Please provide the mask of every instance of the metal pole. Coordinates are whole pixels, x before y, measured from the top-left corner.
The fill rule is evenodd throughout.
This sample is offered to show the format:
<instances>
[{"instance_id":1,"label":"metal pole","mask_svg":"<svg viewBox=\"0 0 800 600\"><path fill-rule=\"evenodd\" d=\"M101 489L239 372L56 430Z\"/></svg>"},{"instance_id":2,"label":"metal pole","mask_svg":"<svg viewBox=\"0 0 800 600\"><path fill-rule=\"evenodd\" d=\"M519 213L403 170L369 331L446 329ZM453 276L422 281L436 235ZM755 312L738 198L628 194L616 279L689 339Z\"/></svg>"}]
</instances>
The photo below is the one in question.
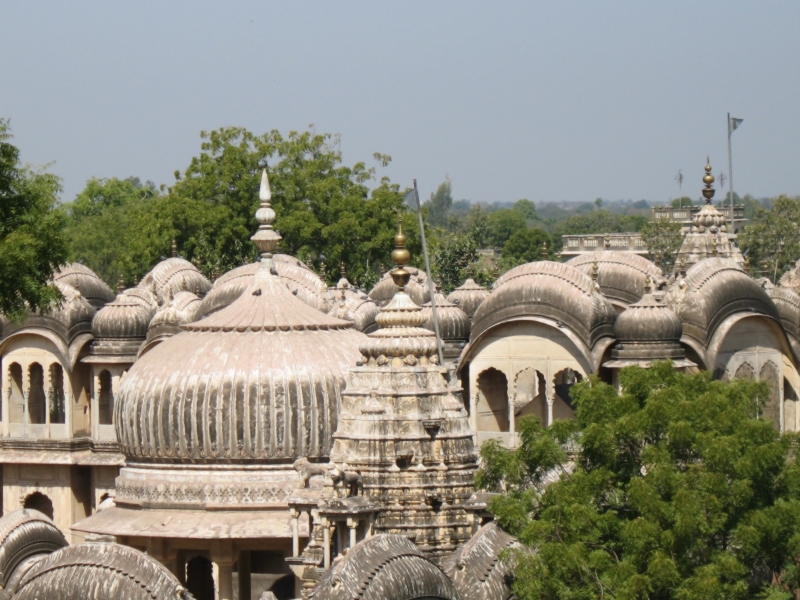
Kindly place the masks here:
<instances>
[{"instance_id":1,"label":"metal pole","mask_svg":"<svg viewBox=\"0 0 800 600\"><path fill-rule=\"evenodd\" d=\"M732 134L731 125L730 113L727 114L728 128L728 143L729 165L729 189L730 199L731 221L731 233L735 232L734 200L733 195L732 163L731 134Z\"/></svg>"},{"instance_id":2,"label":"metal pole","mask_svg":"<svg viewBox=\"0 0 800 600\"><path fill-rule=\"evenodd\" d=\"M442 343L440 335L439 324L435 300L435 291L432 278L428 256L424 225L418 191L416 178L413 181L421 238L429 289L434 325L434 329L436 337L439 360L440 365L444 365L444 361Z\"/></svg>"}]
</instances>

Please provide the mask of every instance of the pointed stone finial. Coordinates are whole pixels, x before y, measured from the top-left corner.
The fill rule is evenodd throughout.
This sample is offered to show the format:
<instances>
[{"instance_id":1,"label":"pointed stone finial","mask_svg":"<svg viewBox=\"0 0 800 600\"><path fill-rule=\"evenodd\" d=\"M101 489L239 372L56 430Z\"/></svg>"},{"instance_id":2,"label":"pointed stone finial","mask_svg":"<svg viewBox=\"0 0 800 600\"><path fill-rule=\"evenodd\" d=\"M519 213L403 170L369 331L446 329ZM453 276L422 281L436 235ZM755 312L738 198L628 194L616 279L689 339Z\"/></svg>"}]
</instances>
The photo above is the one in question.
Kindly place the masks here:
<instances>
[{"instance_id":1,"label":"pointed stone finial","mask_svg":"<svg viewBox=\"0 0 800 600\"><path fill-rule=\"evenodd\" d=\"M650 294L652 289L651 284L651 279L648 273L645 277L644 292L646 294Z\"/></svg>"},{"instance_id":2,"label":"pointed stone finial","mask_svg":"<svg viewBox=\"0 0 800 600\"><path fill-rule=\"evenodd\" d=\"M259 229L251 238L262 254L262 265L266 262L268 267L272 267L272 254L277 248L282 238L273 228L273 223L276 217L276 214L271 205L271 192L267 172L267 164L266 160L262 160L259 164L262 169L262 173L259 193L260 205L255 215L256 219L259 223Z\"/></svg>"},{"instance_id":3,"label":"pointed stone finial","mask_svg":"<svg viewBox=\"0 0 800 600\"><path fill-rule=\"evenodd\" d=\"M178 256L178 250L177 243L175 238L172 239L171 248L171 257L175 258L176 257Z\"/></svg>"},{"instance_id":4,"label":"pointed stone finial","mask_svg":"<svg viewBox=\"0 0 800 600\"><path fill-rule=\"evenodd\" d=\"M544 242L542 248L542 260L543 260L547 261L549 258L547 242Z\"/></svg>"},{"instance_id":5,"label":"pointed stone finial","mask_svg":"<svg viewBox=\"0 0 800 600\"><path fill-rule=\"evenodd\" d=\"M139 282L139 278L138 275L135 275L134 278L134 286L138 286Z\"/></svg>"},{"instance_id":6,"label":"pointed stone finial","mask_svg":"<svg viewBox=\"0 0 800 600\"><path fill-rule=\"evenodd\" d=\"M681 277L685 277L686 275L686 265L685 258L681 257L678 264L679 266L679 273Z\"/></svg>"},{"instance_id":7,"label":"pointed stone finial","mask_svg":"<svg viewBox=\"0 0 800 600\"><path fill-rule=\"evenodd\" d=\"M604 247L606 250L610 249L611 245L610 238L610 236L607 232L604 237Z\"/></svg>"},{"instance_id":8,"label":"pointed stone finial","mask_svg":"<svg viewBox=\"0 0 800 600\"><path fill-rule=\"evenodd\" d=\"M117 285L117 291L118 293L122 293L126 288L125 284L124 275L121 274Z\"/></svg>"},{"instance_id":9,"label":"pointed stone finial","mask_svg":"<svg viewBox=\"0 0 800 600\"><path fill-rule=\"evenodd\" d=\"M345 263L342 261L340 265L340 274L342 279L346 279L346 274Z\"/></svg>"},{"instance_id":10,"label":"pointed stone finial","mask_svg":"<svg viewBox=\"0 0 800 600\"><path fill-rule=\"evenodd\" d=\"M394 238L395 248L391 253L391 257L396 268L391 271L391 277L401 292L405 292L405 287L408 283L410 278L410 273L404 268L410 259L410 252L405 248L406 237L402 230L402 213L398 214L398 232Z\"/></svg>"},{"instance_id":11,"label":"pointed stone finial","mask_svg":"<svg viewBox=\"0 0 800 600\"><path fill-rule=\"evenodd\" d=\"M702 192L707 204L710 204L713 197L715 193L713 186L715 179L712 173L711 174L712 169L709 158L707 155L707 164L705 167L705 174L703 177L703 181L705 186Z\"/></svg>"}]
</instances>

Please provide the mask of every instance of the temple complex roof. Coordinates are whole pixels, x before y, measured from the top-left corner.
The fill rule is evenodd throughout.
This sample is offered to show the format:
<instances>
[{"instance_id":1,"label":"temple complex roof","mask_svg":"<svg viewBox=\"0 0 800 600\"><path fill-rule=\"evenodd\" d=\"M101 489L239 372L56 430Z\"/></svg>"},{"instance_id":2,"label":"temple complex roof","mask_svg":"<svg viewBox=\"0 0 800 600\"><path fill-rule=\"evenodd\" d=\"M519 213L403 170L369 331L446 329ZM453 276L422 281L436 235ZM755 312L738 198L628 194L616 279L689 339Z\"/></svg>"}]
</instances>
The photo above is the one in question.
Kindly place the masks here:
<instances>
[{"instance_id":1,"label":"temple complex roof","mask_svg":"<svg viewBox=\"0 0 800 600\"><path fill-rule=\"evenodd\" d=\"M476 283L473 279L469 278L459 287L450 293L447 297L448 300L463 310L471 320L477 309L483 301L489 295L489 291L484 287Z\"/></svg>"},{"instance_id":2,"label":"temple complex roof","mask_svg":"<svg viewBox=\"0 0 800 600\"><path fill-rule=\"evenodd\" d=\"M410 275L409 281L406 287L406 292L414 303L420 306L430 300L430 290L426 273L418 268L410 266L406 269ZM368 294L374 300L378 306L382 306L389 302L395 295L398 289L391 276L391 271L384 273L381 279Z\"/></svg>"},{"instance_id":3,"label":"temple complex roof","mask_svg":"<svg viewBox=\"0 0 800 600\"><path fill-rule=\"evenodd\" d=\"M564 263L579 269L591 277L595 265L597 265L597 282L602 293L613 302L619 305L629 305L639 300L644 295L644 284L645 276L649 276L653 286L658 287L665 282L662 272L654 263L635 253L606 250L581 254Z\"/></svg>"}]
</instances>

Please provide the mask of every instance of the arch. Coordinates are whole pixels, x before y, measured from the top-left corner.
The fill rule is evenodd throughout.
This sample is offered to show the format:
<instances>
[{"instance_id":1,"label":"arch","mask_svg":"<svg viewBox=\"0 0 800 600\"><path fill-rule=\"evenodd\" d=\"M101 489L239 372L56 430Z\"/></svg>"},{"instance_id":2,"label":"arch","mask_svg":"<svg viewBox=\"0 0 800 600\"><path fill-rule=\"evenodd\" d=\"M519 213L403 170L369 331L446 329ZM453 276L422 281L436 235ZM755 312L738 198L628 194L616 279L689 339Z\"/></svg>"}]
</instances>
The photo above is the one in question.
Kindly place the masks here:
<instances>
[{"instance_id":1,"label":"arch","mask_svg":"<svg viewBox=\"0 0 800 600\"><path fill-rule=\"evenodd\" d=\"M736 370L734 376L735 379L751 380L755 380L755 371L753 367L747 362L743 362Z\"/></svg>"},{"instance_id":2,"label":"arch","mask_svg":"<svg viewBox=\"0 0 800 600\"><path fill-rule=\"evenodd\" d=\"M508 432L510 428L508 409L508 380L504 373L492 367L478 374L478 399L476 407L477 427L478 431L503 432Z\"/></svg>"},{"instance_id":3,"label":"arch","mask_svg":"<svg viewBox=\"0 0 800 600\"><path fill-rule=\"evenodd\" d=\"M23 423L25 419L24 399L23 390L23 373L21 365L15 362L10 365L8 378L9 382L9 389L8 393L9 399L9 421L12 423Z\"/></svg>"},{"instance_id":4,"label":"arch","mask_svg":"<svg viewBox=\"0 0 800 600\"><path fill-rule=\"evenodd\" d=\"M113 424L114 397L113 392L113 382L111 373L107 370L102 370L98 376L99 388L97 393L98 397L98 423L101 425L109 425Z\"/></svg>"},{"instance_id":5,"label":"arch","mask_svg":"<svg viewBox=\"0 0 800 600\"><path fill-rule=\"evenodd\" d=\"M566 368L556 373L553 379L555 393L553 397L553 420L559 419L560 420L574 418L576 407L570 393L571 388L577 383L582 380L582 375L578 372L570 368Z\"/></svg>"},{"instance_id":6,"label":"arch","mask_svg":"<svg viewBox=\"0 0 800 600\"><path fill-rule=\"evenodd\" d=\"M211 561L206 556L200 555L196 555L186 563L186 587L196 600L214 600L215 596L215 588L213 576L213 569Z\"/></svg>"},{"instance_id":7,"label":"arch","mask_svg":"<svg viewBox=\"0 0 800 600\"><path fill-rule=\"evenodd\" d=\"M544 375L532 367L528 367L518 373L515 379L514 394L514 402L515 416L519 417L528 416L536 416L540 421L542 425L546 425L548 412L547 407L546 384Z\"/></svg>"},{"instance_id":8,"label":"arch","mask_svg":"<svg viewBox=\"0 0 800 600\"><path fill-rule=\"evenodd\" d=\"M44 368L38 363L32 363L28 370L29 383L28 398L28 406L29 422L32 424L46 424L47 402L44 385Z\"/></svg>"},{"instance_id":9,"label":"arch","mask_svg":"<svg viewBox=\"0 0 800 600\"><path fill-rule=\"evenodd\" d=\"M279 579L271 586L269 591L272 592L277 600L290 600L296 597L295 590L295 578L294 574L287 574Z\"/></svg>"},{"instance_id":10,"label":"arch","mask_svg":"<svg viewBox=\"0 0 800 600\"><path fill-rule=\"evenodd\" d=\"M50 423L58 424L62 424L66 422L66 410L64 384L64 374L63 367L58 363L54 363L50 365L50 389L48 390L49 396Z\"/></svg>"},{"instance_id":11,"label":"arch","mask_svg":"<svg viewBox=\"0 0 800 600\"><path fill-rule=\"evenodd\" d=\"M54 509L52 500L47 496L39 492L33 492L24 499L23 508L36 510L47 516L49 519L54 520Z\"/></svg>"},{"instance_id":12,"label":"arch","mask_svg":"<svg viewBox=\"0 0 800 600\"><path fill-rule=\"evenodd\" d=\"M778 367L770 360L763 365L759 374L759 379L767 383L769 390L768 397L763 404L762 414L764 419L771 420L775 428L779 430L781 425L780 414L780 391L779 387L780 383L780 373Z\"/></svg>"}]
</instances>

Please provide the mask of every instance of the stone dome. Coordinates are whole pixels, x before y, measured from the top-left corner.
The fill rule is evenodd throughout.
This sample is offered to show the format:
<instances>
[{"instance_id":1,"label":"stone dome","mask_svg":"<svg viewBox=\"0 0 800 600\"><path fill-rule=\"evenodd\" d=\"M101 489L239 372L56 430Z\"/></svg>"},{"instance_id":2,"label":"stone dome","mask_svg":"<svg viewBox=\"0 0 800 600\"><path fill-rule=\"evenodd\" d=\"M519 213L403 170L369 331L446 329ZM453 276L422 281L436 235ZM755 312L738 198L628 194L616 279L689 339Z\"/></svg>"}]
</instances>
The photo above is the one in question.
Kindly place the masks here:
<instances>
[{"instance_id":1,"label":"stone dome","mask_svg":"<svg viewBox=\"0 0 800 600\"><path fill-rule=\"evenodd\" d=\"M548 261L539 261L518 266L502 275L497 281L493 290L476 311L472 325L471 342L477 340L484 332L497 325L519 319L542 317L562 324L569 328L591 349L599 338L612 336L616 312L608 299L600 293L599 288L591 278L580 270L568 264Z\"/></svg>"},{"instance_id":2,"label":"stone dome","mask_svg":"<svg viewBox=\"0 0 800 600\"><path fill-rule=\"evenodd\" d=\"M147 309L152 318L159 306L158 302L154 294L148 289L140 287L135 287L124 290L122 294Z\"/></svg>"},{"instance_id":3,"label":"stone dome","mask_svg":"<svg viewBox=\"0 0 800 600\"><path fill-rule=\"evenodd\" d=\"M461 286L457 288L447 296L447 300L457 306L465 312L470 319L472 319L476 311L485 298L489 296L489 291L484 287L476 283L473 279L469 278Z\"/></svg>"},{"instance_id":4,"label":"stone dome","mask_svg":"<svg viewBox=\"0 0 800 600\"><path fill-rule=\"evenodd\" d=\"M777 308L784 330L797 339L800 334L800 296L793 289L784 287L775 287L769 280L763 279L762 285Z\"/></svg>"},{"instance_id":5,"label":"stone dome","mask_svg":"<svg viewBox=\"0 0 800 600\"><path fill-rule=\"evenodd\" d=\"M177 256L173 256L158 263L150 272L145 275L138 287L151 290L159 303L163 303L180 291L190 291L200 297L204 297L211 288L211 284L199 270L190 262Z\"/></svg>"},{"instance_id":6,"label":"stone dome","mask_svg":"<svg viewBox=\"0 0 800 600\"><path fill-rule=\"evenodd\" d=\"M329 316L305 304L290 292L282 278L271 273L272 265L265 261L236 301L202 320L183 326L185 331L158 344L136 362L122 382L117 397L115 419L118 440L129 461L178 462L216 462L291 461L300 457L326 457L330 449L345 373L359 358L358 346L366 338L349 323Z\"/></svg>"},{"instance_id":7,"label":"stone dome","mask_svg":"<svg viewBox=\"0 0 800 600\"><path fill-rule=\"evenodd\" d=\"M445 345L445 355L448 359L457 357L469 339L470 329L470 320L465 311L450 301L437 289L435 296L437 316L439 323L439 333ZM426 302L423 307L421 312L425 319L423 326L431 331L435 331L431 302Z\"/></svg>"},{"instance_id":8,"label":"stone dome","mask_svg":"<svg viewBox=\"0 0 800 600\"><path fill-rule=\"evenodd\" d=\"M290 291L307 304L323 312L327 312L328 308L326 284L313 271L296 258L287 255L275 254L273 258L275 268ZM209 315L229 305L237 299L248 286L260 263L256 262L238 267L224 274L218 279L203 300L202 314Z\"/></svg>"},{"instance_id":9,"label":"stone dome","mask_svg":"<svg viewBox=\"0 0 800 600\"><path fill-rule=\"evenodd\" d=\"M150 321L146 336L146 343L140 352L145 353L152 345L181 332L181 326L198 320L202 315L203 304L200 298L191 292L181 291L162 306L155 314Z\"/></svg>"},{"instance_id":10,"label":"stone dome","mask_svg":"<svg viewBox=\"0 0 800 600\"><path fill-rule=\"evenodd\" d=\"M671 309L659 302L648 292L637 302L633 304L618 316L614 326L614 331L616 339L621 342L679 342L682 334L682 325L680 319Z\"/></svg>"},{"instance_id":11,"label":"stone dome","mask_svg":"<svg viewBox=\"0 0 800 600\"><path fill-rule=\"evenodd\" d=\"M0 589L13 594L15 585L14 579L18 578L17 569L30 558L39 555L48 554L58 550L68 545L66 540L61 532L49 518L40 512L32 509L21 509L5 515L0 521Z\"/></svg>"},{"instance_id":12,"label":"stone dome","mask_svg":"<svg viewBox=\"0 0 800 600\"><path fill-rule=\"evenodd\" d=\"M90 305L96 309L100 309L105 304L114 300L115 294L111 289L100 277L87 267L79 263L72 263L60 269L54 274L53 279L55 284L66 284L72 288L79 291L82 296Z\"/></svg>"},{"instance_id":13,"label":"stone dome","mask_svg":"<svg viewBox=\"0 0 800 600\"><path fill-rule=\"evenodd\" d=\"M591 277L597 264L597 281L603 294L616 305L626 306L639 300L644 294L644 285L645 277L649 277L656 288L665 283L665 279L660 269L652 262L641 256L629 252L607 251L599 251L578 255L565 263L579 269Z\"/></svg>"},{"instance_id":14,"label":"stone dome","mask_svg":"<svg viewBox=\"0 0 800 600\"><path fill-rule=\"evenodd\" d=\"M62 600L190 600L192 597L171 572L155 559L135 549L112 542L88 542L79 545L66 547L43 558L22 576L14 594L15 600L56 599Z\"/></svg>"},{"instance_id":15,"label":"stone dome","mask_svg":"<svg viewBox=\"0 0 800 600\"><path fill-rule=\"evenodd\" d=\"M96 340L105 338L122 339L134 338L143 340L147 334L148 325L153 313L137 298L121 293L111 302L97 312L92 321L92 332Z\"/></svg>"},{"instance_id":16,"label":"stone dome","mask_svg":"<svg viewBox=\"0 0 800 600\"><path fill-rule=\"evenodd\" d=\"M369 333L377 329L376 318L381 310L377 305L368 295L351 284L343 275L337 285L328 291L328 303L330 307L328 314L337 318L353 322L356 329L365 333Z\"/></svg>"},{"instance_id":17,"label":"stone dome","mask_svg":"<svg viewBox=\"0 0 800 600\"><path fill-rule=\"evenodd\" d=\"M412 275L406 287L406 291L415 304L421 306L430 300L430 293L427 276L425 272L415 267L408 266L404 268ZM384 273L381 279L373 288L369 293L370 298L380 307L384 306L394 297L398 289L391 277L391 271Z\"/></svg>"}]
</instances>

